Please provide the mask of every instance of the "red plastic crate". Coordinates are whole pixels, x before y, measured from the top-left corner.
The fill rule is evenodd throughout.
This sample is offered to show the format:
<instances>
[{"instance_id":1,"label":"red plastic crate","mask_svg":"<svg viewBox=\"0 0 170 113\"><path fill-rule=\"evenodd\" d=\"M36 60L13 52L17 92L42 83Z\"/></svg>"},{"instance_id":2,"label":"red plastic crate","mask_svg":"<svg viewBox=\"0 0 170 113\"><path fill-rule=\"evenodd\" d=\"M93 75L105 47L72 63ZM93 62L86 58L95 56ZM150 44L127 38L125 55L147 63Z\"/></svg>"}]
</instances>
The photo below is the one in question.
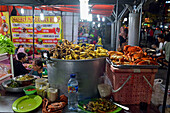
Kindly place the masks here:
<instances>
[{"instance_id":1,"label":"red plastic crate","mask_svg":"<svg viewBox=\"0 0 170 113\"><path fill-rule=\"evenodd\" d=\"M122 86L125 82L126 81L127 81L125 85L118 91L113 93L114 100L122 104L140 104L140 102L145 102L149 104L150 104L152 94L152 90L151 86L153 86L155 75L157 73L158 69L122 69L116 68L111 65L107 63L107 66L106 71L107 75L111 82L114 90L116 90ZM128 77L130 77L130 78L127 82ZM150 86L149 84L150 82Z\"/></svg>"}]
</instances>

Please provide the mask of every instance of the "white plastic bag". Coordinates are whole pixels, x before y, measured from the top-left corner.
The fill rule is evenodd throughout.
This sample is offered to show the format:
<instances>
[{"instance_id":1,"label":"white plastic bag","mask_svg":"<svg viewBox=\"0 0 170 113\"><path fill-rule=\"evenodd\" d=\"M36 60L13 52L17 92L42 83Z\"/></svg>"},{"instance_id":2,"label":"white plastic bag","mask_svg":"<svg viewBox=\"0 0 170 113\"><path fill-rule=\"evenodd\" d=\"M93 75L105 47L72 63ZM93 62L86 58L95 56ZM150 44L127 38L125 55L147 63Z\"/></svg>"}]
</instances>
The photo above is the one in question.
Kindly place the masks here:
<instances>
[{"instance_id":1,"label":"white plastic bag","mask_svg":"<svg viewBox=\"0 0 170 113\"><path fill-rule=\"evenodd\" d=\"M152 95L151 101L154 105L159 106L157 105L162 105L163 104L164 92L162 89L161 84L163 81L162 79L155 79L154 82L153 90ZM166 103L168 106L170 103L170 98L168 95Z\"/></svg>"}]
</instances>

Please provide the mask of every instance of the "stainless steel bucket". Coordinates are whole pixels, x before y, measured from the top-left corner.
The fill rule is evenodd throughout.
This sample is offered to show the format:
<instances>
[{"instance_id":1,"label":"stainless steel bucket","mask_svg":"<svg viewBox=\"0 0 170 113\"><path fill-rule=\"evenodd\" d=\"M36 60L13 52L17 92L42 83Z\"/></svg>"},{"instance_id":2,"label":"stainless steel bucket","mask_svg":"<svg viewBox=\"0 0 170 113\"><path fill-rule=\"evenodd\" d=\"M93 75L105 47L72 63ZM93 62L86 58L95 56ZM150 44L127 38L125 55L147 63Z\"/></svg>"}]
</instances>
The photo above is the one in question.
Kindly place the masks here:
<instances>
[{"instance_id":1,"label":"stainless steel bucket","mask_svg":"<svg viewBox=\"0 0 170 113\"><path fill-rule=\"evenodd\" d=\"M77 75L77 79L79 84L79 100L82 100L88 98L92 98L98 96L98 92L97 87L99 80L100 76L102 76L105 71L106 59L107 58L95 58L97 59L81 60L67 60L55 59L51 59L47 61L48 76L48 80L49 82L51 87L59 88L61 93L63 93L66 95L68 95L67 90L67 85L68 81L70 78L70 74L74 74L73 73Z\"/></svg>"}]
</instances>

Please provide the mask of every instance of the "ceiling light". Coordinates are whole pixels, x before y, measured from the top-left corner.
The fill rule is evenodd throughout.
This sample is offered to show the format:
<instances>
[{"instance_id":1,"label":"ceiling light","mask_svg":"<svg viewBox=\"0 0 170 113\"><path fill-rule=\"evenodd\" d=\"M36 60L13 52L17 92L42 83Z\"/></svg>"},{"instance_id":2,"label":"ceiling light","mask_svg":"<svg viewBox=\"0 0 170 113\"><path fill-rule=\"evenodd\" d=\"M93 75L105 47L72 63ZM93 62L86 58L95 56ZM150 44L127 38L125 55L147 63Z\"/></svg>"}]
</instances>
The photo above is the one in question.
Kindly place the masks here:
<instances>
[{"instance_id":1,"label":"ceiling light","mask_svg":"<svg viewBox=\"0 0 170 113\"><path fill-rule=\"evenodd\" d=\"M165 26L163 27L167 29L168 27L169 26Z\"/></svg>"},{"instance_id":2,"label":"ceiling light","mask_svg":"<svg viewBox=\"0 0 170 113\"><path fill-rule=\"evenodd\" d=\"M24 10L22 6L21 11L22 16L24 14Z\"/></svg>"},{"instance_id":3,"label":"ceiling light","mask_svg":"<svg viewBox=\"0 0 170 113\"><path fill-rule=\"evenodd\" d=\"M43 21L44 20L44 16L43 11L42 9L40 15L40 20Z\"/></svg>"},{"instance_id":4,"label":"ceiling light","mask_svg":"<svg viewBox=\"0 0 170 113\"><path fill-rule=\"evenodd\" d=\"M93 22L93 26L95 23L96 22Z\"/></svg>"},{"instance_id":5,"label":"ceiling light","mask_svg":"<svg viewBox=\"0 0 170 113\"><path fill-rule=\"evenodd\" d=\"M102 21L104 22L105 21L105 17L102 17Z\"/></svg>"},{"instance_id":6,"label":"ceiling light","mask_svg":"<svg viewBox=\"0 0 170 113\"><path fill-rule=\"evenodd\" d=\"M57 22L58 20L56 16L54 18L54 22Z\"/></svg>"},{"instance_id":7,"label":"ceiling light","mask_svg":"<svg viewBox=\"0 0 170 113\"><path fill-rule=\"evenodd\" d=\"M124 21L127 21L127 18L124 18Z\"/></svg>"},{"instance_id":8,"label":"ceiling light","mask_svg":"<svg viewBox=\"0 0 170 113\"><path fill-rule=\"evenodd\" d=\"M88 3L89 0L79 0L80 2L80 18L86 20L88 19L89 8Z\"/></svg>"},{"instance_id":9,"label":"ceiling light","mask_svg":"<svg viewBox=\"0 0 170 113\"><path fill-rule=\"evenodd\" d=\"M87 21L92 21L92 14L89 14L88 17Z\"/></svg>"},{"instance_id":10,"label":"ceiling light","mask_svg":"<svg viewBox=\"0 0 170 113\"><path fill-rule=\"evenodd\" d=\"M100 17L99 16L98 21L100 21Z\"/></svg>"},{"instance_id":11,"label":"ceiling light","mask_svg":"<svg viewBox=\"0 0 170 113\"><path fill-rule=\"evenodd\" d=\"M98 27L100 27L100 23L99 22Z\"/></svg>"}]
</instances>

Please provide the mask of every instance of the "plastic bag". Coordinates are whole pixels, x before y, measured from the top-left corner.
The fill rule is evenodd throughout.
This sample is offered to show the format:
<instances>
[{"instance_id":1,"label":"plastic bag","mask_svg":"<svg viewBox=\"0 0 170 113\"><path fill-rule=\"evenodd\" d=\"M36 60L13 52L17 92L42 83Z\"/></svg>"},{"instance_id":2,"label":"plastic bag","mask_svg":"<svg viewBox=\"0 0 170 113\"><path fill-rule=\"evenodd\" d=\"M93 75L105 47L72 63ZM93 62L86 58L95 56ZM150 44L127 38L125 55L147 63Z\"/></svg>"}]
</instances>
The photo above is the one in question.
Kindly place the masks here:
<instances>
[{"instance_id":1,"label":"plastic bag","mask_svg":"<svg viewBox=\"0 0 170 113\"><path fill-rule=\"evenodd\" d=\"M7 74L8 74L9 68L6 66L2 64L0 64L0 78Z\"/></svg>"},{"instance_id":2,"label":"plastic bag","mask_svg":"<svg viewBox=\"0 0 170 113\"><path fill-rule=\"evenodd\" d=\"M151 101L154 105L159 106L157 105L162 105L163 104L164 92L164 90L163 92L161 85L162 87L161 83L164 81L161 79L155 79L154 82L153 90L152 95ZM168 106L170 103L170 98L168 95L166 103Z\"/></svg>"}]
</instances>

